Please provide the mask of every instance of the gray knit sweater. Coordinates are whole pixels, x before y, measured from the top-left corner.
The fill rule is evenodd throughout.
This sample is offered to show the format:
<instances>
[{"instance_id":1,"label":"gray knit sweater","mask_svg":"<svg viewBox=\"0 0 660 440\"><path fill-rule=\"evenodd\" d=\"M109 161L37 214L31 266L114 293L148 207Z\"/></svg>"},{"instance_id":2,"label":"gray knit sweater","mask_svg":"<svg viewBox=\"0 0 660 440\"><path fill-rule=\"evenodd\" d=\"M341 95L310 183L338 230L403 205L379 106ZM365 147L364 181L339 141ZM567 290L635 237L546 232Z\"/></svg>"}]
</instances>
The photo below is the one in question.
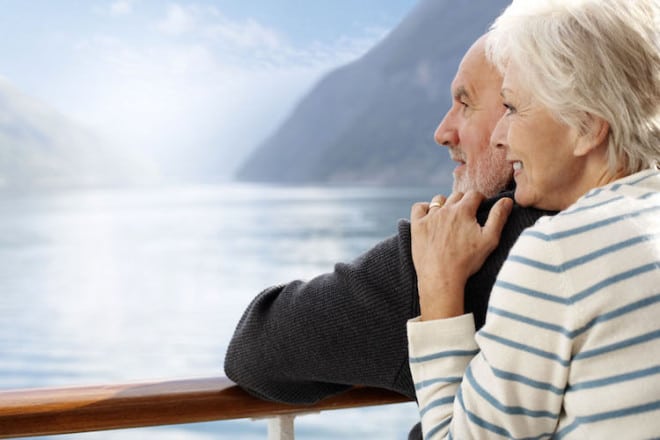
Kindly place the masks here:
<instances>
[{"instance_id":1,"label":"gray knit sweater","mask_svg":"<svg viewBox=\"0 0 660 440\"><path fill-rule=\"evenodd\" d=\"M415 392L408 364L406 322L420 313L415 274L410 247L410 224L402 219L398 224L398 234L383 241L350 263L337 263L333 272L320 275L306 282L296 281L266 289L253 300L238 323L226 355L224 369L229 378L255 395L271 400L299 404L308 404L345 390L354 385L365 385L393 390L413 399ZM483 325L491 286L512 245L522 231L548 212L514 206L503 232L498 248L491 254L480 271L469 279L464 297L466 312L473 312L477 328ZM492 204L502 196L512 197L512 193L503 193L498 197L484 201L477 214L479 222L483 223Z\"/></svg>"}]
</instances>

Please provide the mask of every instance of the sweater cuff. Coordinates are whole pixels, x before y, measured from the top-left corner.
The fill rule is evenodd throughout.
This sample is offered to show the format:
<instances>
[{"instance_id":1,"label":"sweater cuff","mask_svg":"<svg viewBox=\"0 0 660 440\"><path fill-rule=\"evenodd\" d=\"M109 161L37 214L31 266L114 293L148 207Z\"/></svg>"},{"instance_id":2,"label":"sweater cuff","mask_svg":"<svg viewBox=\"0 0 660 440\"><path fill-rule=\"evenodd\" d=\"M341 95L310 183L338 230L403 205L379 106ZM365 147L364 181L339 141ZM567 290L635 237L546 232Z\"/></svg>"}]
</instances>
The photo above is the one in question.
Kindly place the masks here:
<instances>
[{"instance_id":1,"label":"sweater cuff","mask_svg":"<svg viewBox=\"0 0 660 440\"><path fill-rule=\"evenodd\" d=\"M425 321L421 321L419 317L411 319L407 322L407 327L409 350L409 356L414 357L423 356L427 354L434 353L440 348L445 349L466 349L470 350L477 349L477 345L474 338L476 330L472 313L445 319Z\"/></svg>"}]
</instances>

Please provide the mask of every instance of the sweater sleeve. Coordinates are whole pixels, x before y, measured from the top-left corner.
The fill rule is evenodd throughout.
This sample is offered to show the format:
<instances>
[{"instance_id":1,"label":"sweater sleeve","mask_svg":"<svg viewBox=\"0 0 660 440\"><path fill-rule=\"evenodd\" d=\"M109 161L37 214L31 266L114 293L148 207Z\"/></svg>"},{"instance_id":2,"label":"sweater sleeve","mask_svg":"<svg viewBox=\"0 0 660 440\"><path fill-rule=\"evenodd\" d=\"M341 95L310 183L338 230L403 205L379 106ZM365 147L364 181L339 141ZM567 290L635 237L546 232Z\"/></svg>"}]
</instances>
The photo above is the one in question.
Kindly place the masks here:
<instances>
[{"instance_id":1,"label":"sweater sleeve","mask_svg":"<svg viewBox=\"0 0 660 440\"><path fill-rule=\"evenodd\" d=\"M414 392L408 367L405 322L419 313L415 275L410 250L410 231L408 222L400 221L398 234L383 241L350 263L338 263L333 272L321 275L306 282L296 281L266 289L252 301L239 322L225 357L225 372L229 378L258 396L290 403L311 403L359 384L394 390L413 398Z\"/></svg>"},{"instance_id":2,"label":"sweater sleeve","mask_svg":"<svg viewBox=\"0 0 660 440\"><path fill-rule=\"evenodd\" d=\"M471 359L479 352L474 339L475 330L473 317L470 313L457 317L423 322L416 318L408 322L407 327L409 343L409 360L414 381L422 424L424 439L444 438L447 433L453 417L454 400L466 368Z\"/></svg>"},{"instance_id":3,"label":"sweater sleeve","mask_svg":"<svg viewBox=\"0 0 660 440\"><path fill-rule=\"evenodd\" d=\"M564 391L567 386L572 347L570 338L557 334L557 329L572 328L574 324L565 304L539 300L539 292L559 298L571 294L571 284L560 274L545 273L542 277L539 269L507 259L492 292L486 324L473 338L474 330L451 322L465 320L467 315L453 319L408 324L410 361L418 398L425 439L456 438L486 439L501 436L508 438L545 438L551 436L559 420ZM524 234L511 251L517 255L533 256L541 252L539 245ZM546 264L561 264L561 254L549 244L545 244L542 251Z\"/></svg>"}]
</instances>

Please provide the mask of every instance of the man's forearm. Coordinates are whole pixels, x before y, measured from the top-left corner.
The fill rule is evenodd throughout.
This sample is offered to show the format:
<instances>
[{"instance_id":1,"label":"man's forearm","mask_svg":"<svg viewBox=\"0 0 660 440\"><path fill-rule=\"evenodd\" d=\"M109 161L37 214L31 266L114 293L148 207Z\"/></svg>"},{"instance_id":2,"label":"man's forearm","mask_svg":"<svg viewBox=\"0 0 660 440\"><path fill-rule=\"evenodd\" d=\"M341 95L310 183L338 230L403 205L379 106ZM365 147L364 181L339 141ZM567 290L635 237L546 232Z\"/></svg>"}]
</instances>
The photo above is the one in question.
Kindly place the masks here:
<instances>
[{"instance_id":1,"label":"man's forearm","mask_svg":"<svg viewBox=\"0 0 660 440\"><path fill-rule=\"evenodd\" d=\"M349 264L337 264L333 272L321 275L307 282L296 281L267 289L252 302L241 319L228 349L225 364L225 373L235 382L261 397L293 403L310 403L344 390L351 385L361 384L391 389L413 397L414 391L407 363L405 322L419 311L418 307L414 271L410 254L409 224L401 221L398 235L385 240Z\"/></svg>"}]
</instances>

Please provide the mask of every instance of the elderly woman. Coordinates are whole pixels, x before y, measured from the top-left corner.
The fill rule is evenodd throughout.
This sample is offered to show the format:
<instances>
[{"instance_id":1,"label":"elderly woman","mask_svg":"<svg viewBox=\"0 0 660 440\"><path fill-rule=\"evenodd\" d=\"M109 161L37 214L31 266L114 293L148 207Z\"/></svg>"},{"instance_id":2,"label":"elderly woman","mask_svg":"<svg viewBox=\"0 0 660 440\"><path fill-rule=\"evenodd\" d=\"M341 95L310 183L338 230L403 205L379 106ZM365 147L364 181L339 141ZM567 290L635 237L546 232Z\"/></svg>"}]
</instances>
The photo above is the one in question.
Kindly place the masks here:
<instances>
[{"instance_id":1,"label":"elderly woman","mask_svg":"<svg viewBox=\"0 0 660 440\"><path fill-rule=\"evenodd\" d=\"M515 0L496 21L489 35L489 55L504 74L502 94L506 111L492 137L493 148L503 148L513 168L516 182L515 202L521 205L563 211L554 218L543 218L521 236L512 249L493 287L485 327L475 335L472 316L463 314L463 288L468 277L476 271L497 242L512 202L505 200L496 205L483 229L473 219L480 196L474 193L435 196L432 202L412 206L412 245L422 316L408 323L409 353L425 438L473 439L478 438L656 438L660 437L660 139L660 7L657 0Z\"/></svg>"}]
</instances>

